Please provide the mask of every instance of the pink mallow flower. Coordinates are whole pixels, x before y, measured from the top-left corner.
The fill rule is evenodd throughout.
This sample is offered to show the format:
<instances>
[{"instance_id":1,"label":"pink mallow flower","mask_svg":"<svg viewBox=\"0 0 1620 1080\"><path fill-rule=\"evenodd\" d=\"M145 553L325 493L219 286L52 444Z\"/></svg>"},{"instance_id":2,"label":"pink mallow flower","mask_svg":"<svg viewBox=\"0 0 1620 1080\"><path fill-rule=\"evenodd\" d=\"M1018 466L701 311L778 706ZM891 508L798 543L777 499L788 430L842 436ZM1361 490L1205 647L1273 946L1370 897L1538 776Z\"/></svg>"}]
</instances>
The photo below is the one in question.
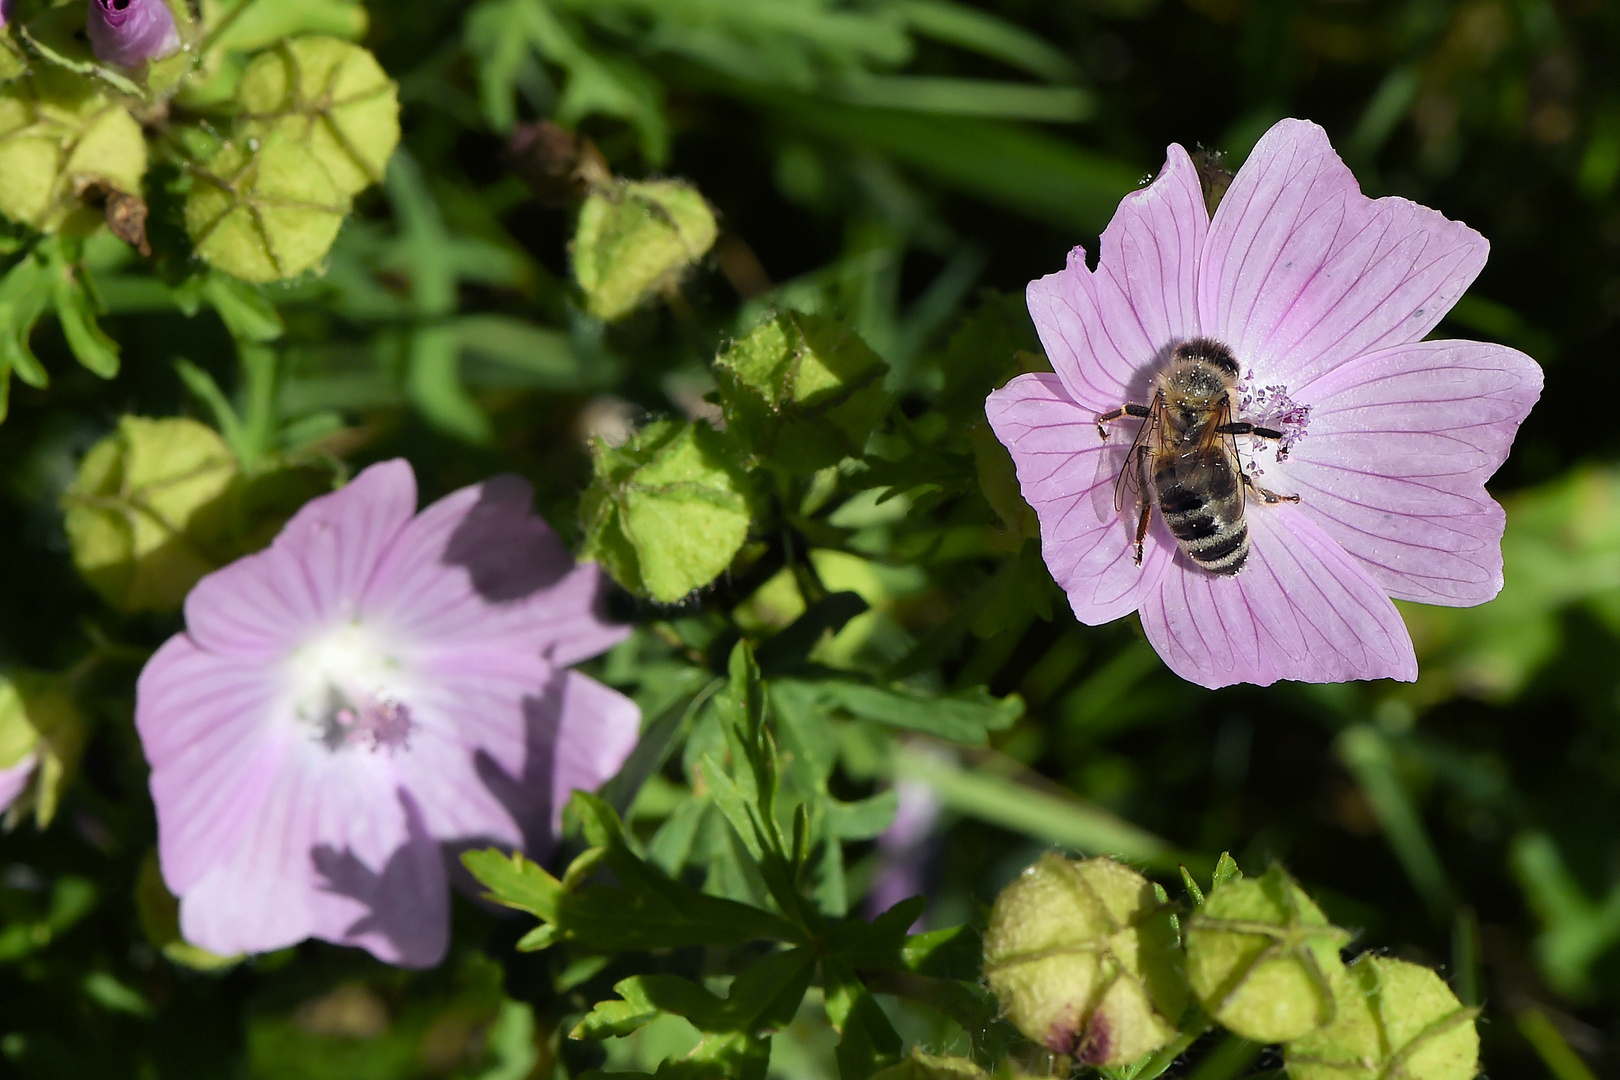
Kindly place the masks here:
<instances>
[{"instance_id":1,"label":"pink mallow flower","mask_svg":"<svg viewBox=\"0 0 1620 1080\"><path fill-rule=\"evenodd\" d=\"M1261 138L1210 219L1192 160L1172 144L1164 170L1150 186L1125 198L1102 237L1099 266L1088 270L1083 249L1073 250L1066 269L1030 284L1027 303L1056 374L1024 374L989 396L987 419L1013 456L1023 494L1038 513L1044 560L1082 622L1097 625L1138 611L1147 637L1172 671L1204 687L1293 680L1416 679L1412 640L1390 598L1457 606L1481 604L1501 590L1504 511L1484 490L1543 386L1539 367L1519 351L1489 343L1423 339L1453 306L1486 262L1488 243L1474 230L1403 198L1368 199L1316 124L1284 119ZM1129 403L1151 406L1154 382L1178 344L1224 345L1237 363L1230 421L1272 428L1281 440L1227 435L1255 485L1300 501L1269 504L1250 491L1244 512L1250 550L1237 573L1218 574L1197 565L1173 538L1155 504L1140 566L1134 559L1139 500L1130 489L1116 511L1116 487L1141 419L1109 423L1110 438L1099 436L1098 417Z\"/></svg>"},{"instance_id":2,"label":"pink mallow flower","mask_svg":"<svg viewBox=\"0 0 1620 1080\"><path fill-rule=\"evenodd\" d=\"M150 765L163 878L178 899L184 938L221 955L272 950L312 937L366 948L383 961L415 967L434 965L446 952L449 920L446 856L467 845L490 843L545 853L561 806L574 788L593 789L618 770L638 738L639 713L633 702L566 666L604 650L628 634L598 613L603 578L596 566L578 566L531 506L531 489L519 478L504 476L455 492L416 515L416 486L410 465L399 459L368 468L344 488L306 504L269 547L203 578L185 600L186 631L170 639L147 664L137 684L136 724Z\"/></svg>"},{"instance_id":3,"label":"pink mallow flower","mask_svg":"<svg viewBox=\"0 0 1620 1080\"><path fill-rule=\"evenodd\" d=\"M181 49L182 43L175 17L166 0L88 0L87 31L94 55L102 61L130 68L170 56Z\"/></svg>"}]
</instances>

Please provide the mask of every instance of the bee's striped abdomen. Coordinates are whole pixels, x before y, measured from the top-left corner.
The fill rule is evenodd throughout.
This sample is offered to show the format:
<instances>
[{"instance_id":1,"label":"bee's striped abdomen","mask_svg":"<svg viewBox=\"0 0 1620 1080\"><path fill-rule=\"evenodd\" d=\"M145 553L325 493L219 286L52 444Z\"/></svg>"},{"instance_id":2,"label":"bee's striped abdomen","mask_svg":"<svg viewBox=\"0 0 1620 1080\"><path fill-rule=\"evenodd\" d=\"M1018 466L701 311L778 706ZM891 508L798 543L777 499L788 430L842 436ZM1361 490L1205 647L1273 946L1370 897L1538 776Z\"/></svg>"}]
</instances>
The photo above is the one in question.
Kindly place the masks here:
<instances>
[{"instance_id":1,"label":"bee's striped abdomen","mask_svg":"<svg viewBox=\"0 0 1620 1080\"><path fill-rule=\"evenodd\" d=\"M1172 460L1155 472L1154 481L1160 510L1169 529L1181 548L1201 568L1216 575L1234 575L1244 566L1249 549L1248 525L1244 519L1240 476L1232 462L1221 456L1201 462L1199 468L1190 472Z\"/></svg>"}]
</instances>

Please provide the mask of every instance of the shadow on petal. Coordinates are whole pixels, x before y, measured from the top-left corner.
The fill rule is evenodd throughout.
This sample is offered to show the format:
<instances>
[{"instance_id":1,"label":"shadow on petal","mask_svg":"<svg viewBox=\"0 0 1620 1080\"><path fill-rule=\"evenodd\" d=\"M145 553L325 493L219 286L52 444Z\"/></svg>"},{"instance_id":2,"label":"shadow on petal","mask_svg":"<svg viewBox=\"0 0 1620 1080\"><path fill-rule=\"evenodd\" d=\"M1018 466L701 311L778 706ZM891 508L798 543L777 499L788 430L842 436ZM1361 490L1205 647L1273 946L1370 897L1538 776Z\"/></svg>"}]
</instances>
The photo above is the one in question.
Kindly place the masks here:
<instances>
[{"instance_id":1,"label":"shadow on petal","mask_svg":"<svg viewBox=\"0 0 1620 1080\"><path fill-rule=\"evenodd\" d=\"M343 943L363 946L381 959L407 967L426 968L441 962L448 946L449 925L447 883L443 852L428 832L415 799L402 788L397 793L407 824L407 841L392 854L380 872L374 871L351 852L322 844L310 852L323 891L353 899L370 910L343 931Z\"/></svg>"},{"instance_id":2,"label":"shadow on petal","mask_svg":"<svg viewBox=\"0 0 1620 1080\"><path fill-rule=\"evenodd\" d=\"M486 751L478 750L474 760L475 770L490 792L522 830L524 849L531 857L542 860L548 857L555 843L557 809L555 805L556 745L560 731L567 671L555 669L538 695L525 695L522 704L525 723L524 763L520 775L512 776Z\"/></svg>"},{"instance_id":3,"label":"shadow on petal","mask_svg":"<svg viewBox=\"0 0 1620 1080\"><path fill-rule=\"evenodd\" d=\"M487 601L498 603L519 600L558 584L573 568L573 560L554 533L532 510L532 489L527 482L513 475L500 475L481 484L478 500L452 532L441 560L443 564L466 568L476 591Z\"/></svg>"}]
</instances>

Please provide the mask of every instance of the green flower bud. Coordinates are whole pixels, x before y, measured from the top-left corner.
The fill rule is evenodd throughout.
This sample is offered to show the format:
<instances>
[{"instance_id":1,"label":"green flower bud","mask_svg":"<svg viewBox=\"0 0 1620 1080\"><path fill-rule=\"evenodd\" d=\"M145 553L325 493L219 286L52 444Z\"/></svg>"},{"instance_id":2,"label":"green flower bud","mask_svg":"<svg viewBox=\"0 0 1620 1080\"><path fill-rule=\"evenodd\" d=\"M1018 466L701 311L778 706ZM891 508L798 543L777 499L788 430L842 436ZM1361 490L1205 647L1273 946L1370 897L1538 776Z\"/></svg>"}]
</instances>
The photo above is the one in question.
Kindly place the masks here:
<instances>
[{"instance_id":1,"label":"green flower bud","mask_svg":"<svg viewBox=\"0 0 1620 1080\"><path fill-rule=\"evenodd\" d=\"M368 50L333 37L310 36L287 41L257 57L244 72L236 99L245 116L239 131L243 136L266 139L274 132L285 134L304 144L320 160L339 192L350 196L383 179L387 163L400 139L398 88Z\"/></svg>"},{"instance_id":2,"label":"green flower bud","mask_svg":"<svg viewBox=\"0 0 1620 1080\"><path fill-rule=\"evenodd\" d=\"M796 473L809 474L861 453L869 435L888 409L889 401L882 384L888 366L855 333L829 317L787 311L768 320L725 350L716 360L714 368L728 428L757 458L772 457Z\"/></svg>"},{"instance_id":3,"label":"green flower bud","mask_svg":"<svg viewBox=\"0 0 1620 1080\"><path fill-rule=\"evenodd\" d=\"M1084 1064L1102 1066L1128 1063L1164 1046L1172 1040L1187 997L1178 967L1177 930L1173 910L1159 899L1151 883L1131 869L1104 857L1075 862L1050 853L1028 869L997 897L985 937L984 971L1009 1020L1028 1038Z\"/></svg>"},{"instance_id":4,"label":"green flower bud","mask_svg":"<svg viewBox=\"0 0 1620 1080\"><path fill-rule=\"evenodd\" d=\"M641 182L619 182L600 186L584 202L577 225L572 252L575 277L585 297L588 312L609 322L623 317L639 306L653 290L674 282L713 245L719 233L714 214L702 196L691 186L673 179Z\"/></svg>"},{"instance_id":5,"label":"green flower bud","mask_svg":"<svg viewBox=\"0 0 1620 1080\"><path fill-rule=\"evenodd\" d=\"M316 265L328 253L349 207L348 196L338 189L315 151L290 133L276 130L259 142L226 143L196 175L185 208L186 226L198 254L214 266L249 282L264 283L292 277Z\"/></svg>"},{"instance_id":6,"label":"green flower bud","mask_svg":"<svg viewBox=\"0 0 1620 1080\"><path fill-rule=\"evenodd\" d=\"M706 424L667 420L650 424L623 446L614 448L599 440L593 444L594 478L581 503L581 519L586 535L582 556L600 562L625 588L665 603L676 602L724 572L743 545L751 519L746 475L734 460L722 437Z\"/></svg>"},{"instance_id":7,"label":"green flower bud","mask_svg":"<svg viewBox=\"0 0 1620 1080\"><path fill-rule=\"evenodd\" d=\"M141 128L124 106L98 91L90 81L44 65L36 75L0 86L0 214L43 231L55 231L81 203L81 195L92 188L132 195L140 193L148 162L146 143Z\"/></svg>"},{"instance_id":8,"label":"green flower bud","mask_svg":"<svg viewBox=\"0 0 1620 1080\"><path fill-rule=\"evenodd\" d=\"M1464 1007L1434 970L1403 961L1363 954L1334 981L1335 1013L1332 1023L1286 1046L1285 1063L1290 1080L1472 1080L1478 1070L1479 1037L1474 1022L1479 1010Z\"/></svg>"},{"instance_id":9,"label":"green flower bud","mask_svg":"<svg viewBox=\"0 0 1620 1080\"><path fill-rule=\"evenodd\" d=\"M1231 1031L1246 1038L1265 1043L1297 1039L1333 1019L1333 984L1344 972L1338 949L1349 941L1349 934L1333 925L1284 870L1274 865L1263 877L1227 881L1212 890L1203 905L1189 917L1186 937L1187 977L1204 1010Z\"/></svg>"},{"instance_id":10,"label":"green flower bud","mask_svg":"<svg viewBox=\"0 0 1620 1080\"><path fill-rule=\"evenodd\" d=\"M218 433L195 421L183 418L155 420L124 416L116 432L94 446L84 458L75 481L64 497L65 526L76 566L88 582L114 606L124 611L176 609L198 579L218 566L199 535L238 475L237 461Z\"/></svg>"},{"instance_id":11,"label":"green flower bud","mask_svg":"<svg viewBox=\"0 0 1620 1080\"><path fill-rule=\"evenodd\" d=\"M16 766L32 755L35 765L27 786L11 804L5 815L5 827L12 828L31 812L39 829L48 826L58 808L61 793L76 769L85 740L85 724L69 682L61 676L25 671L15 671L0 679L0 767Z\"/></svg>"}]
</instances>

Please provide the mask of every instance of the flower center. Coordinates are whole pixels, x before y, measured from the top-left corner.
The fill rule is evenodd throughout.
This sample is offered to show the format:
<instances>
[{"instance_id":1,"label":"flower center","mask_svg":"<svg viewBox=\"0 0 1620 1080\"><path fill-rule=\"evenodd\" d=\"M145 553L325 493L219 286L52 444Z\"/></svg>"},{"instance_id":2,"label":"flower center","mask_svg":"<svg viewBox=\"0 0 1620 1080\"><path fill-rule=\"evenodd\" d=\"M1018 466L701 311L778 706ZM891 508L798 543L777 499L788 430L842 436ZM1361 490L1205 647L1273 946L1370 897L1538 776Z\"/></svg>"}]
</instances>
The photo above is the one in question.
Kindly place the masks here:
<instances>
[{"instance_id":1,"label":"flower center","mask_svg":"<svg viewBox=\"0 0 1620 1080\"><path fill-rule=\"evenodd\" d=\"M1241 394L1238 409L1240 417L1258 426L1272 428L1282 432L1282 437L1274 445L1274 460L1279 463L1285 461L1294 447L1306 434L1312 406L1294 401L1289 395L1286 386L1281 384L1258 385L1251 371L1243 376L1239 386ZM1262 440L1251 440L1251 456L1265 444ZM1257 475L1264 471L1256 468L1252 459L1248 465L1250 472Z\"/></svg>"},{"instance_id":2,"label":"flower center","mask_svg":"<svg viewBox=\"0 0 1620 1080\"><path fill-rule=\"evenodd\" d=\"M409 738L415 726L409 707L402 698L399 666L380 639L359 624L350 623L323 634L295 651L288 662L295 716L310 728L313 739L332 753L353 749L398 751L409 748Z\"/></svg>"}]
</instances>

